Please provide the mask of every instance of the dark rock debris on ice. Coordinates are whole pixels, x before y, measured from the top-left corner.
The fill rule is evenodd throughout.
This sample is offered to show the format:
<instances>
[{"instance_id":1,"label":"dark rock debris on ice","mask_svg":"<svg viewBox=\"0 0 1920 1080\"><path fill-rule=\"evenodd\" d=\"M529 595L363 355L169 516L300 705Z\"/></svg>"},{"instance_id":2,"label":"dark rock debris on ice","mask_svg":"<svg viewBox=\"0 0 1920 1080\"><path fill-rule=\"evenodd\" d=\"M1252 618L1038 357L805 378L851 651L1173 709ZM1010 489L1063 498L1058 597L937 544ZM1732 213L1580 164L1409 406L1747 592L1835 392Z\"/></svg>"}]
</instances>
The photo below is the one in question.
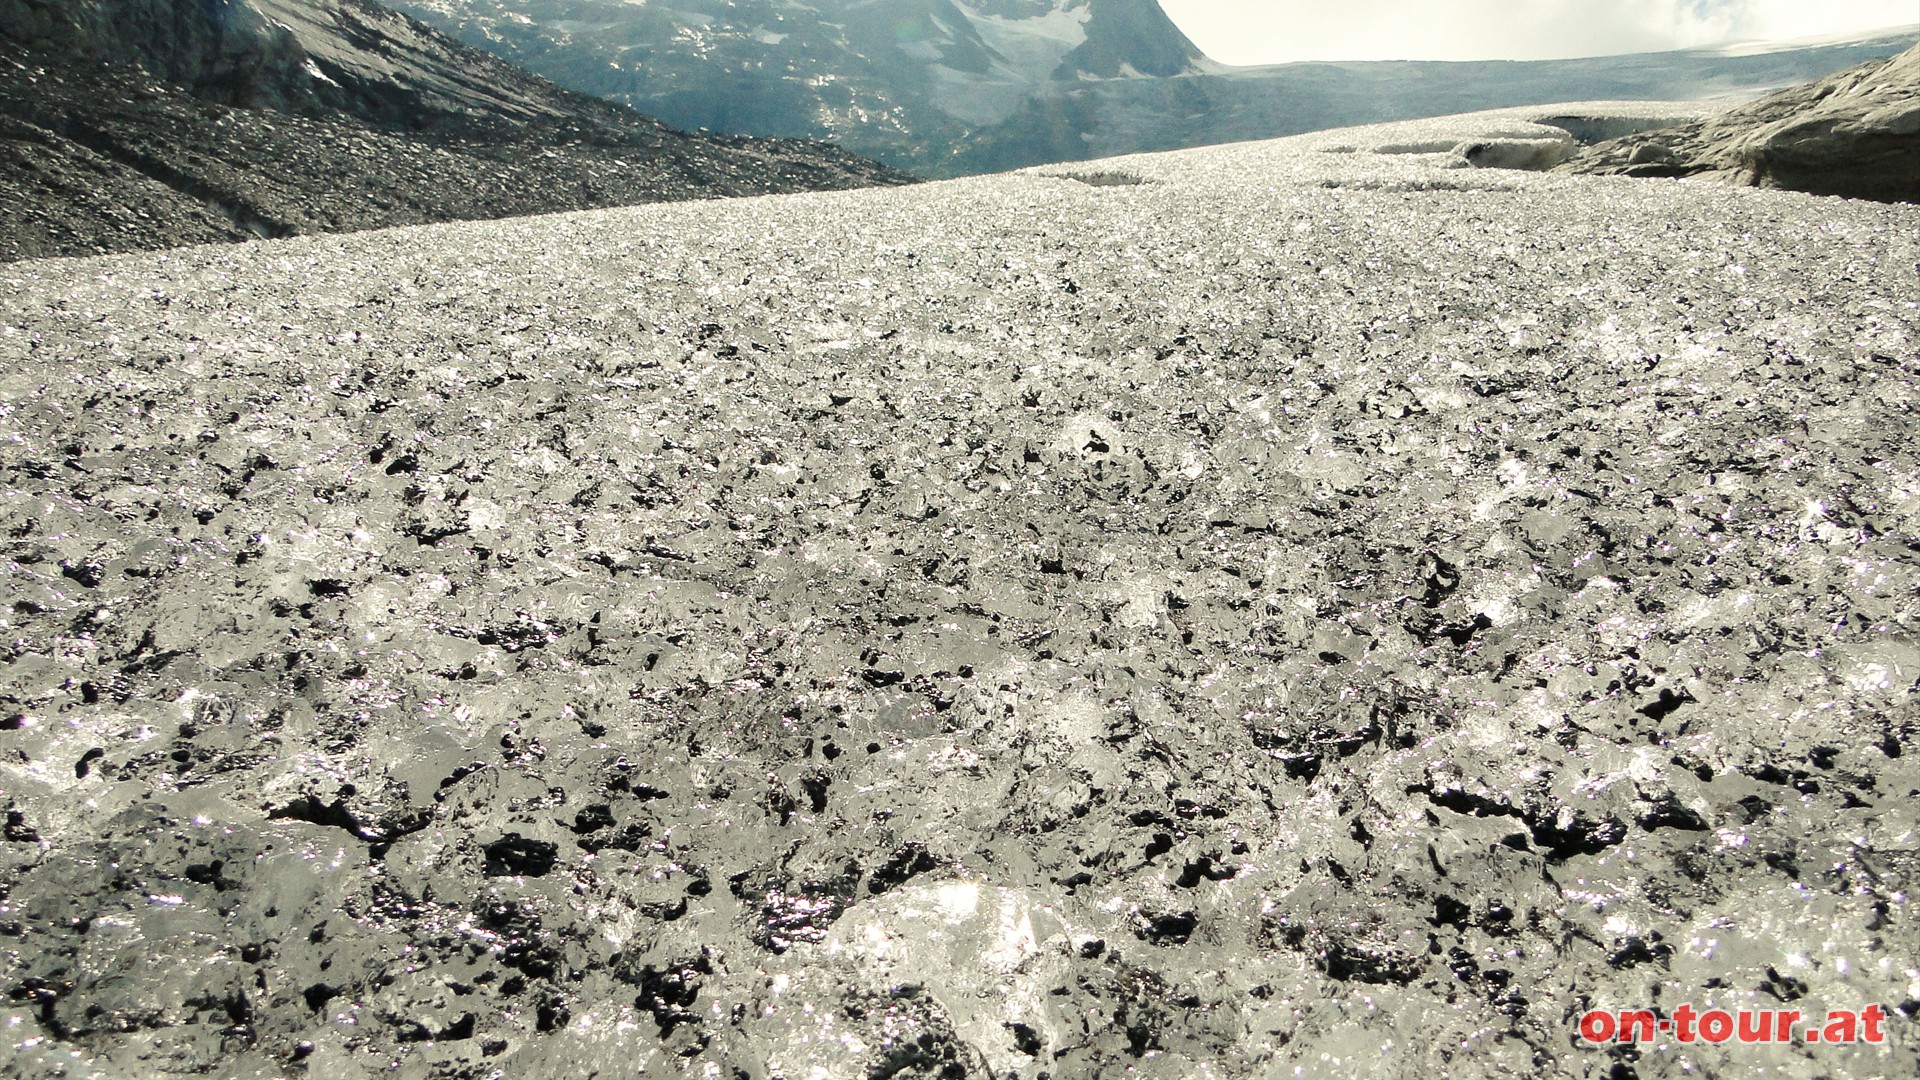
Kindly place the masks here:
<instances>
[{"instance_id":1,"label":"dark rock debris on ice","mask_svg":"<svg viewBox=\"0 0 1920 1080\"><path fill-rule=\"evenodd\" d=\"M1920 678L1920 464L1915 448L1920 209L1764 190L1467 168L1459 148L1559 138L1516 111L896 189L674 205L0 267L6 594L0 772L8 818L0 856L0 1073L68 1077L1056 1076L1911 1076L1917 1067L1915 679ZM1885 1046L1580 1045L1584 1009L1889 1007Z\"/></svg>"}]
</instances>

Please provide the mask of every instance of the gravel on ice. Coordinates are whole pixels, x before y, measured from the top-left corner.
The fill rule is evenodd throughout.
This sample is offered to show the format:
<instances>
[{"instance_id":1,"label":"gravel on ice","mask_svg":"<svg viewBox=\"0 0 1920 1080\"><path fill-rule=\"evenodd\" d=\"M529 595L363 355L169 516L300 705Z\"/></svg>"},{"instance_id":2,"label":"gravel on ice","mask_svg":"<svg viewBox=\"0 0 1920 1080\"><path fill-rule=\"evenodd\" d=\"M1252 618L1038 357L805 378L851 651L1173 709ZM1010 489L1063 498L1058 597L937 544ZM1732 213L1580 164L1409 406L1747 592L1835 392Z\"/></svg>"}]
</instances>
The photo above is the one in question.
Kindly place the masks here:
<instances>
[{"instance_id":1,"label":"gravel on ice","mask_svg":"<svg viewBox=\"0 0 1920 1080\"><path fill-rule=\"evenodd\" d=\"M1920 209L1725 186L1472 168L1467 161L1537 161L1563 108L1459 117L892 189L701 202L0 267L0 524L7 576L0 682L0 1075L43 1077L699 1077L1910 1076L1920 1067L1916 817L1920 812L1920 460L1915 451ZM1883 1045L1581 1044L1585 1010L1888 1008Z\"/></svg>"}]
</instances>

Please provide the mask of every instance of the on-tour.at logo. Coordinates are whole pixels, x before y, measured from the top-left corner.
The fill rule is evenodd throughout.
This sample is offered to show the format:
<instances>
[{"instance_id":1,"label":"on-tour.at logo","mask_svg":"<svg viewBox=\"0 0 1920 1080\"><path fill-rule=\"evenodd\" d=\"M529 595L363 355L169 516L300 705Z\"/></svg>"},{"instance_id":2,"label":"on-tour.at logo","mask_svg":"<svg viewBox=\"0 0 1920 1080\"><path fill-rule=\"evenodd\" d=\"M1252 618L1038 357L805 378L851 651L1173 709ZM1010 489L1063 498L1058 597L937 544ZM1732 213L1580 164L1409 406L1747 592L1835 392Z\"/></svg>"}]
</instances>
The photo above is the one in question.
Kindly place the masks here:
<instances>
[{"instance_id":1,"label":"on-tour.at logo","mask_svg":"<svg viewBox=\"0 0 1920 1080\"><path fill-rule=\"evenodd\" d=\"M1880 1044L1886 1042L1887 1011L1877 1003L1857 1009L1836 1009L1821 1016L1796 1010L1736 1009L1697 1009L1688 1003L1674 1007L1670 1016L1662 1016L1650 1009L1590 1010L1581 1016L1578 1026L1579 1037L1588 1044L1650 1043L1666 1036L1679 1043L1802 1044Z\"/></svg>"}]
</instances>

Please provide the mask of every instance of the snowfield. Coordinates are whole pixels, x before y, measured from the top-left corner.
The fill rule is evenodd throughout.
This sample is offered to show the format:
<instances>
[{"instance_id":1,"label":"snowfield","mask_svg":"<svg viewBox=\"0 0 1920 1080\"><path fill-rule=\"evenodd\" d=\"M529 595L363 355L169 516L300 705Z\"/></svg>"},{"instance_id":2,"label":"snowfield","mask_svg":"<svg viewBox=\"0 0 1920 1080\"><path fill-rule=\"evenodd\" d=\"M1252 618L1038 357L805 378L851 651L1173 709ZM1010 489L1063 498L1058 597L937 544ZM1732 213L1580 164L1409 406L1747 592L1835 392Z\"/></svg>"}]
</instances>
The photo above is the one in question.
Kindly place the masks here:
<instances>
[{"instance_id":1,"label":"snowfield","mask_svg":"<svg viewBox=\"0 0 1920 1080\"><path fill-rule=\"evenodd\" d=\"M1738 188L1466 167L1474 148L1559 140L1527 117L1655 115L1563 105L889 189L695 203L0 267L0 525L7 546L0 878L0 1074L34 1076L590 1077L1912 1076L1920 1062L1916 879L1920 466L1915 451L1920 209ZM1584 1045L1575 1026L1586 1009L1673 1008L1893 1009L1884 1045Z\"/></svg>"}]
</instances>

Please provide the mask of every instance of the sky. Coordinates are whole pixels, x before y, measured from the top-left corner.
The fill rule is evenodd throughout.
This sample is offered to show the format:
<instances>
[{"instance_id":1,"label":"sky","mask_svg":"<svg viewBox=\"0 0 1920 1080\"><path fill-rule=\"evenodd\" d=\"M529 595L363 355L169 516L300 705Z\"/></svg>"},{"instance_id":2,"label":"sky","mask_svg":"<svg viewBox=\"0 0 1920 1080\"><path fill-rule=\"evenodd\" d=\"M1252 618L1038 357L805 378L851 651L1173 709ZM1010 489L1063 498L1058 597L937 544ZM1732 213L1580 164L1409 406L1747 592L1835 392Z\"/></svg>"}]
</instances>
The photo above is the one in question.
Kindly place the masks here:
<instances>
[{"instance_id":1,"label":"sky","mask_svg":"<svg viewBox=\"0 0 1920 1080\"><path fill-rule=\"evenodd\" d=\"M1228 64L1275 63L1302 60L1443 59L1539 59L1664 50L1739 41L1792 39L1920 24L1920 0L1332 0L1160 0L1168 15L1212 58Z\"/></svg>"}]
</instances>

